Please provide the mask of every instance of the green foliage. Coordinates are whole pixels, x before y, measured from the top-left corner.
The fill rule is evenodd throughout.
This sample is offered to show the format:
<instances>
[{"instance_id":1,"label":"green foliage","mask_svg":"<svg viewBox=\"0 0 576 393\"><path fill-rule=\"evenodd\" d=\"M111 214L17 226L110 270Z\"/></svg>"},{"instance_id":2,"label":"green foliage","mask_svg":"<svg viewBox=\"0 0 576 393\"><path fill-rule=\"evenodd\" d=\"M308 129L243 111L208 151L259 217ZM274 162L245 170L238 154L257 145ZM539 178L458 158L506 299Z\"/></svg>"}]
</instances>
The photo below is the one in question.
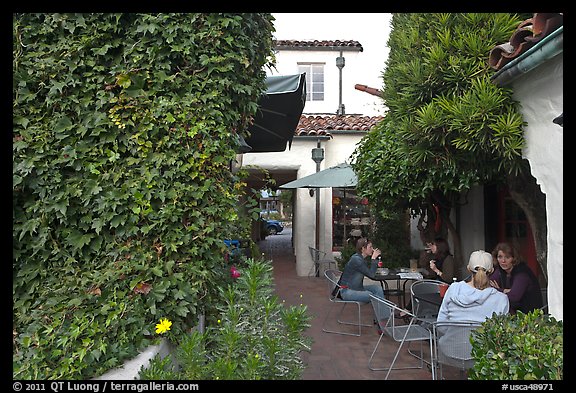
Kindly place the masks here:
<instances>
[{"instance_id":1,"label":"green foliage","mask_svg":"<svg viewBox=\"0 0 576 393\"><path fill-rule=\"evenodd\" d=\"M399 212L386 218L376 217L376 229L372 237L374 246L380 248L382 259L384 266L389 268L404 267L408 267L410 258L415 258L415 251L410 248L410 238L409 215L405 212Z\"/></svg>"},{"instance_id":2,"label":"green foliage","mask_svg":"<svg viewBox=\"0 0 576 393\"><path fill-rule=\"evenodd\" d=\"M500 178L507 173L515 173L520 166L523 143L522 118L510 90L498 87L489 80L494 71L489 68L487 61L490 49L508 39L521 20L517 15L488 13L472 14L459 13L441 14L399 13L392 16L392 30L389 40L390 53L384 75L383 99L389 110L383 122L369 133L356 148L353 167L359 175L358 188L383 215L409 207L417 213L433 200L438 204L441 197L443 206L455 202L459 195L479 183Z\"/></svg>"},{"instance_id":3,"label":"green foliage","mask_svg":"<svg viewBox=\"0 0 576 393\"><path fill-rule=\"evenodd\" d=\"M152 360L151 367L140 372L140 379L177 379L196 380L200 379L249 380L274 379L299 379L303 370L303 364L299 354L303 350L310 350L311 339L303 335L304 330L310 326L310 317L305 306L285 307L273 293L272 267L269 262L248 259L244 268L240 268L241 276L220 291L225 301L223 306L219 308L219 316L210 320L210 326L204 334L195 331L185 336L179 344L172 362L158 358Z\"/></svg>"},{"instance_id":4,"label":"green foliage","mask_svg":"<svg viewBox=\"0 0 576 393\"><path fill-rule=\"evenodd\" d=\"M222 240L238 233L249 233L248 222L239 218L238 207L242 180L228 169L235 156L234 131L245 135L265 86L264 66L272 53L271 14L93 14L13 14L13 377L20 379L80 379L92 377L116 366L155 340L149 328L161 317L169 315L175 324L174 335L184 335L200 313L214 304L225 247Z\"/></svg>"},{"instance_id":5,"label":"green foliage","mask_svg":"<svg viewBox=\"0 0 576 393\"><path fill-rule=\"evenodd\" d=\"M356 250L355 245L348 243L347 243L342 247L340 256L336 256L335 259L337 263L339 271L343 271L346 264L350 259L352 255L356 254Z\"/></svg>"},{"instance_id":6,"label":"green foliage","mask_svg":"<svg viewBox=\"0 0 576 393\"><path fill-rule=\"evenodd\" d=\"M563 379L563 321L558 321L552 316L543 314L542 310L535 310L527 314L519 313L512 315L495 315L486 321L471 335L472 353L475 363L473 367L469 372L469 379L478 380L559 380Z\"/></svg>"}]
</instances>

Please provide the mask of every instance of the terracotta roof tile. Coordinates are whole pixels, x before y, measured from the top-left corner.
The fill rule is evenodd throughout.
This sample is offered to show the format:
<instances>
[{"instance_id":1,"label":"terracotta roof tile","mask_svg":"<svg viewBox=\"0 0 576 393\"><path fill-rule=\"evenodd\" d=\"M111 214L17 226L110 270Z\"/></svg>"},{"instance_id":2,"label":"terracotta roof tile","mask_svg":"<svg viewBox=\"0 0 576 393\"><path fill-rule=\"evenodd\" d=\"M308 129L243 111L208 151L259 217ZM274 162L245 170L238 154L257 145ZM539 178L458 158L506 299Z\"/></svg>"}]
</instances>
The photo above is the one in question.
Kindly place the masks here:
<instances>
[{"instance_id":1,"label":"terracotta roof tile","mask_svg":"<svg viewBox=\"0 0 576 393\"><path fill-rule=\"evenodd\" d=\"M289 48L293 49L306 48L328 49L333 48L345 49L348 48L354 50L363 51L363 47L358 41L352 40L276 40L275 44L276 48L288 49Z\"/></svg>"},{"instance_id":2,"label":"terracotta roof tile","mask_svg":"<svg viewBox=\"0 0 576 393\"><path fill-rule=\"evenodd\" d=\"M534 13L533 17L521 22L516 30L512 35L509 42L498 45L491 50L489 56L489 64L493 69L498 70L517 57L524 53L531 47L544 38L563 25L563 13Z\"/></svg>"},{"instance_id":3,"label":"terracotta roof tile","mask_svg":"<svg viewBox=\"0 0 576 393\"><path fill-rule=\"evenodd\" d=\"M361 131L366 132L383 119L383 116L342 115L302 115L295 132L296 136L306 136L321 135L332 136L331 131Z\"/></svg>"}]
</instances>

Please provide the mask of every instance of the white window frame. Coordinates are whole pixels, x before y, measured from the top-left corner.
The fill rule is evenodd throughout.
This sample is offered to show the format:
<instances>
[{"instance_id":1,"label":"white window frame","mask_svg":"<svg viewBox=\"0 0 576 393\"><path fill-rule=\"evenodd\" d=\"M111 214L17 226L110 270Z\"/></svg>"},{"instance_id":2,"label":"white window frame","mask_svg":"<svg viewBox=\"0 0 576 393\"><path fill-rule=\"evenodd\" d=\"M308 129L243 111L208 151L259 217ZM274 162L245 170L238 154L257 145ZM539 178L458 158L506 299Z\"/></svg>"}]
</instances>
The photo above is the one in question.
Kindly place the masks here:
<instances>
[{"instance_id":1,"label":"white window frame","mask_svg":"<svg viewBox=\"0 0 576 393\"><path fill-rule=\"evenodd\" d=\"M300 73L306 73L306 101L324 101L325 92L324 94L325 77L324 68L326 63L322 62L298 62L298 68Z\"/></svg>"}]
</instances>

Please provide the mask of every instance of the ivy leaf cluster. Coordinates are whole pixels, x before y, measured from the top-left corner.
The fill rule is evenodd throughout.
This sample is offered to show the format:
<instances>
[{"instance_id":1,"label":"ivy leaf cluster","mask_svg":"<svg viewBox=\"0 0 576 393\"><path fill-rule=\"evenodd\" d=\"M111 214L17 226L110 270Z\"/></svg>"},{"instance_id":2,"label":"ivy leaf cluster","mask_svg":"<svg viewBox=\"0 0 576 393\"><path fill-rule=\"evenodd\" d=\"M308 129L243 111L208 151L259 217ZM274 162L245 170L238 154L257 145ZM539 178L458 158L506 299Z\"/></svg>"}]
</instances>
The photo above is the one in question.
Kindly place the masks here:
<instances>
[{"instance_id":1,"label":"ivy leaf cluster","mask_svg":"<svg viewBox=\"0 0 576 393\"><path fill-rule=\"evenodd\" d=\"M169 317L178 326L194 325L200 312L205 311L218 296L216 267L223 263L224 239L248 230L239 218L238 208L242 179L228 169L235 156L236 134L246 134L265 85L264 67L270 60L272 44L271 14L13 14L13 255L14 377L25 379L65 378L70 379L91 377L119 364L151 341L150 326L161 317Z\"/></svg>"}]
</instances>

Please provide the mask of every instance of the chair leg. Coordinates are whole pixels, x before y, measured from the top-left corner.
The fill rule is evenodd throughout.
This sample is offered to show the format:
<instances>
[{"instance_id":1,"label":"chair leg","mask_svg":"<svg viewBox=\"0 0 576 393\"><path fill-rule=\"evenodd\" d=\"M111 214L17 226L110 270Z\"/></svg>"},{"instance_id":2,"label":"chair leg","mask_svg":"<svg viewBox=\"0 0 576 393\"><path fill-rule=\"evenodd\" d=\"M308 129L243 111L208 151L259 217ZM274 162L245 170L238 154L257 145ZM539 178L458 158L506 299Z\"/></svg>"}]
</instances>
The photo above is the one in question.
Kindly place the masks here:
<instances>
[{"instance_id":1,"label":"chair leg","mask_svg":"<svg viewBox=\"0 0 576 393\"><path fill-rule=\"evenodd\" d=\"M341 302L342 307L337 317L337 322L340 324L358 326L358 333L352 333L332 330L328 330L325 326L332 309L336 306L333 304L329 309L325 317L323 324L323 331L329 333L339 334L344 335L361 336L361 326L370 327L373 325L367 324L363 324L361 318L361 307L359 303L355 303L358 308L358 323L345 321L340 320L340 317L345 307L348 303Z\"/></svg>"},{"instance_id":2,"label":"chair leg","mask_svg":"<svg viewBox=\"0 0 576 393\"><path fill-rule=\"evenodd\" d=\"M392 370L420 369L423 368L423 359L421 359L419 366L393 367L398 357L399 353L403 346L404 341L401 341L399 344L393 359L389 367L376 368L372 366L372 361L384 333L382 333L373 351L368 363L369 368L374 371L387 371L385 379L388 379L389 375ZM432 377L434 380L435 373L432 367ZM432 351L432 341L430 341L430 350ZM431 353L431 364L432 362L432 352Z\"/></svg>"}]
</instances>

